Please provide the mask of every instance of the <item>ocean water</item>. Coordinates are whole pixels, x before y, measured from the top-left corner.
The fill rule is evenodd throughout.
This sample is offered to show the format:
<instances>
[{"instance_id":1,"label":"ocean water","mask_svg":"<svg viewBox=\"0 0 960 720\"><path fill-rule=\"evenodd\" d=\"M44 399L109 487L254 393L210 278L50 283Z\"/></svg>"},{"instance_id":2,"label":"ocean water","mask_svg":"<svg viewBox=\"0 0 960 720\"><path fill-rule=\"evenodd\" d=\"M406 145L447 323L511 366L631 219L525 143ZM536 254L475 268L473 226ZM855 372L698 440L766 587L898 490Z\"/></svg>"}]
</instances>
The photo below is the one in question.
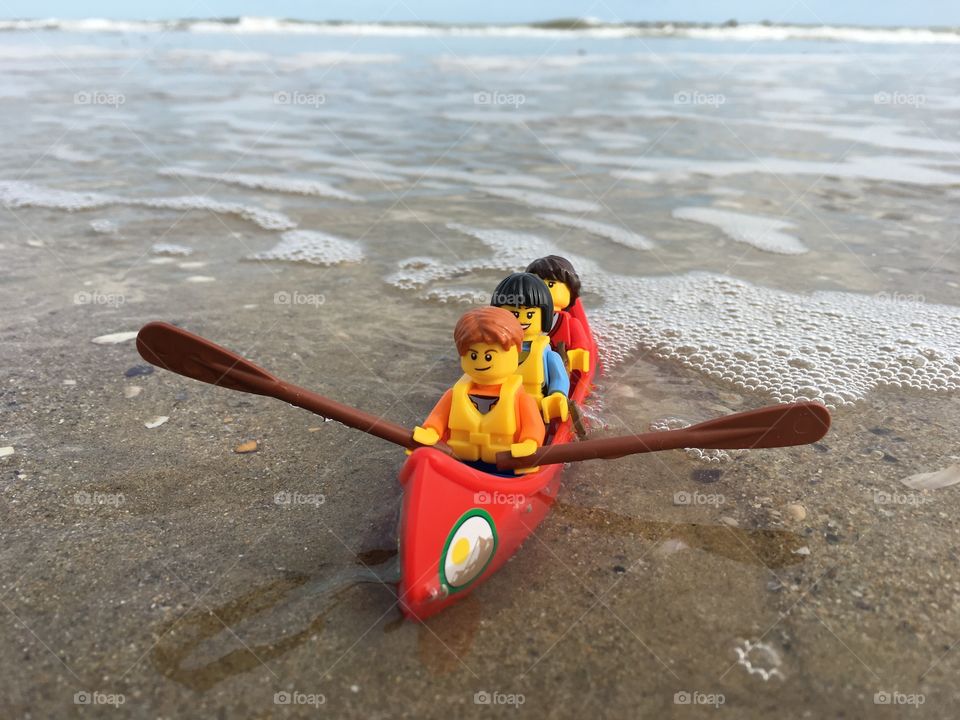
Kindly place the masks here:
<instances>
[{"instance_id":1,"label":"ocean water","mask_svg":"<svg viewBox=\"0 0 960 720\"><path fill-rule=\"evenodd\" d=\"M297 25L249 19L235 24L19 23L0 35L0 283L3 343L4 551L1 592L10 615L0 669L10 681L0 714L46 717L80 713L75 692L123 696L127 716L298 713L274 696L287 691L340 716L483 714L502 701L533 717L663 715L685 704L721 705L740 716L869 717L916 707L918 716L951 717L956 711L956 488L960 323L958 236L960 189L960 45L954 32L825 28L469 28ZM485 300L500 277L549 252L570 257L583 277L585 304L600 343L605 372L587 412L596 435L669 428L773 402L811 399L835 409L835 429L816 447L749 453L679 452L568 468L559 507L511 563L464 603L423 626L401 622L388 587L362 569L393 556L402 452L268 400L244 397L143 368L129 338L147 320L171 320L242 353L285 378L412 427L457 375L451 330L461 311ZM273 501L284 491L324 500L290 508ZM231 452L250 438L260 442L255 455ZM943 471L932 486L908 478Z\"/></svg>"}]
</instances>

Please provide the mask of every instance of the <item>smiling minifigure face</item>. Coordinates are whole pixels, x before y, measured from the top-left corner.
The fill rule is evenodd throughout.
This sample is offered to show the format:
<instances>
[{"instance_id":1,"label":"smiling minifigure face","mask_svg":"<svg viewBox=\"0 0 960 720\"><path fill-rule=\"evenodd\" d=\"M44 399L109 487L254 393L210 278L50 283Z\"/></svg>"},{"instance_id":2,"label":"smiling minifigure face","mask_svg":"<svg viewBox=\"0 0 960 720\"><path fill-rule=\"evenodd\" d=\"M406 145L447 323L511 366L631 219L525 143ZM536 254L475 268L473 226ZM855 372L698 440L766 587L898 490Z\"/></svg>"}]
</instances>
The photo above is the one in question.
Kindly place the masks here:
<instances>
[{"instance_id":1,"label":"smiling minifigure face","mask_svg":"<svg viewBox=\"0 0 960 720\"><path fill-rule=\"evenodd\" d=\"M570 305L571 299L571 293L569 287L564 283L558 280L552 279L546 279L545 281L552 297L555 312L566 309Z\"/></svg>"},{"instance_id":2,"label":"smiling minifigure face","mask_svg":"<svg viewBox=\"0 0 960 720\"><path fill-rule=\"evenodd\" d=\"M517 347L513 346L506 350L497 344L478 343L471 344L468 350L461 357L461 368L476 383L486 385L502 384L508 377L516 373L519 365L519 355Z\"/></svg>"},{"instance_id":3,"label":"smiling minifigure face","mask_svg":"<svg viewBox=\"0 0 960 720\"><path fill-rule=\"evenodd\" d=\"M538 307L514 306L504 306L504 308L512 313L519 321L523 330L525 340L530 340L542 334L542 310Z\"/></svg>"}]
</instances>

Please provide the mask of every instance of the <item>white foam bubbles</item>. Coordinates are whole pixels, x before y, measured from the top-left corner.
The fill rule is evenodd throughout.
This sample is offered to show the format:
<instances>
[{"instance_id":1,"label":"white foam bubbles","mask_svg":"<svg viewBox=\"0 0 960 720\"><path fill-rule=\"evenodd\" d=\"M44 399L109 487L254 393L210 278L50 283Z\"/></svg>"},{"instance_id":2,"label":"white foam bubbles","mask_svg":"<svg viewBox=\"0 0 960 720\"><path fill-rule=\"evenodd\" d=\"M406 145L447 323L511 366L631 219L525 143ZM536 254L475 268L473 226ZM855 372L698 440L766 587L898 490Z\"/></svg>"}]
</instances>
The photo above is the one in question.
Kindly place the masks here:
<instances>
[{"instance_id":1,"label":"white foam bubbles","mask_svg":"<svg viewBox=\"0 0 960 720\"><path fill-rule=\"evenodd\" d=\"M193 250L186 246L174 243L164 242L158 242L151 245L151 252L159 255L182 256L188 256L192 254Z\"/></svg>"},{"instance_id":2,"label":"white foam bubbles","mask_svg":"<svg viewBox=\"0 0 960 720\"><path fill-rule=\"evenodd\" d=\"M202 179L252 189L294 194L325 197L353 201L363 201L363 197L338 189L323 181L292 178L281 176L264 175L230 172L221 173L201 171L189 168L177 167L166 167L158 171L161 176Z\"/></svg>"},{"instance_id":3,"label":"white foam bubbles","mask_svg":"<svg viewBox=\"0 0 960 720\"><path fill-rule=\"evenodd\" d=\"M621 155L607 155L581 150L559 150L560 156L567 160L588 164L630 168L612 171L614 177L648 183L682 181L694 175L704 175L710 177L725 177L753 173L787 177L794 175L833 177L930 186L960 186L960 174L948 173L929 166L935 164L927 160L900 156L847 157L843 162L810 161L771 157L756 158L749 160L728 161L673 157L645 157L634 158Z\"/></svg>"},{"instance_id":4,"label":"white foam bubbles","mask_svg":"<svg viewBox=\"0 0 960 720\"><path fill-rule=\"evenodd\" d=\"M513 201L533 207L571 212L595 212L601 209L600 204L590 201L578 200L536 192L511 188L492 188L488 187L483 190L486 194Z\"/></svg>"},{"instance_id":5,"label":"white foam bubbles","mask_svg":"<svg viewBox=\"0 0 960 720\"><path fill-rule=\"evenodd\" d=\"M756 285L727 276L698 272L678 276L638 277L609 273L590 260L570 253L539 236L502 229L480 228L452 223L447 228L470 235L491 249L491 255L450 263L427 257L408 258L388 280L395 286L416 292L423 298L434 297L439 283L483 270L517 271L535 257L558 253L571 259L583 279L585 289L602 302L587 308L606 364L610 369L644 351L746 391L764 392L777 401L813 400L835 407L856 402L880 386L932 391L960 389L960 308L900 299L883 294L873 296L844 292L793 293ZM470 299L485 290L476 287L442 288L443 299Z\"/></svg>"},{"instance_id":6,"label":"white foam bubbles","mask_svg":"<svg viewBox=\"0 0 960 720\"><path fill-rule=\"evenodd\" d=\"M23 181L0 181L0 203L11 208L33 207L64 210L69 212L102 208L112 206L132 206L183 211L194 210L205 210L218 214L236 215L248 220L267 230L285 230L294 228L297 224L283 214L252 206L246 206L239 203L220 201L203 196L186 196L151 198L130 198L91 192L79 192L50 188Z\"/></svg>"},{"instance_id":7,"label":"white foam bubbles","mask_svg":"<svg viewBox=\"0 0 960 720\"><path fill-rule=\"evenodd\" d=\"M252 255L249 259L264 260L273 260L293 262L304 262L316 265L328 266L346 262L359 262L365 257L361 247L358 243L321 232L306 230L296 230L283 233L280 242L269 250Z\"/></svg>"},{"instance_id":8,"label":"white foam bubbles","mask_svg":"<svg viewBox=\"0 0 960 720\"><path fill-rule=\"evenodd\" d=\"M614 362L625 359L638 347L744 390L766 392L778 401L811 400L834 406L850 404L880 386L935 390L960 388L960 308L842 292L791 293L758 286L737 279L706 273L691 273L680 277L636 278L609 276L598 279L606 298L618 305L601 307L592 315L604 341L605 354Z\"/></svg>"},{"instance_id":9,"label":"white foam bubbles","mask_svg":"<svg viewBox=\"0 0 960 720\"><path fill-rule=\"evenodd\" d=\"M733 240L748 244L758 249L768 252L789 255L796 255L808 252L808 248L796 238L783 231L796 227L793 223L785 220L752 215L706 207L683 207L674 209L673 216L678 219L691 221L716 227Z\"/></svg>"},{"instance_id":10,"label":"white foam bubbles","mask_svg":"<svg viewBox=\"0 0 960 720\"><path fill-rule=\"evenodd\" d=\"M538 214L538 217L552 223L566 227L580 229L597 236L606 238L615 243L631 249L640 250L648 250L654 248L654 243L646 237L623 228L578 217L573 217L548 213Z\"/></svg>"}]
</instances>

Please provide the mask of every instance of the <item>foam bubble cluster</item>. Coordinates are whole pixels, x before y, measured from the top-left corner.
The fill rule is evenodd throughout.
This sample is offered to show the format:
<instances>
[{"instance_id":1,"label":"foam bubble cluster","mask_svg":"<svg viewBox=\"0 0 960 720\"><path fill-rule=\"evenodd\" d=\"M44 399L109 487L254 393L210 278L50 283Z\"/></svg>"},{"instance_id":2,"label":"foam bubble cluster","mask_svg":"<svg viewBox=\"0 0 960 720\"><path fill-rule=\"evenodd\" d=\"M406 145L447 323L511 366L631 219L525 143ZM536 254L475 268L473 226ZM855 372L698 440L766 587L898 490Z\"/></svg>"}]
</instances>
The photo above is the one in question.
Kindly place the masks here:
<instances>
[{"instance_id":1,"label":"foam bubble cluster","mask_svg":"<svg viewBox=\"0 0 960 720\"><path fill-rule=\"evenodd\" d=\"M641 235L620 227L578 217L573 217L549 213L538 214L538 217L552 223L566 227L583 230L594 235L608 239L615 243L628 248L638 250L648 250L654 247L653 242Z\"/></svg>"},{"instance_id":2,"label":"foam bubble cluster","mask_svg":"<svg viewBox=\"0 0 960 720\"><path fill-rule=\"evenodd\" d=\"M717 464L729 462L737 455L744 451L718 449L684 448L686 455L692 459L704 462ZM660 418L650 423L650 430L654 432L662 432L690 427L693 423L678 417L669 416L664 418Z\"/></svg>"},{"instance_id":3,"label":"foam bubble cluster","mask_svg":"<svg viewBox=\"0 0 960 720\"><path fill-rule=\"evenodd\" d=\"M809 250L801 241L783 231L796 227L793 223L785 220L752 215L706 207L680 207L673 211L673 217L716 227L733 240L751 245L756 248L767 252L790 255L805 254Z\"/></svg>"},{"instance_id":4,"label":"foam bubble cluster","mask_svg":"<svg viewBox=\"0 0 960 720\"><path fill-rule=\"evenodd\" d=\"M358 243L316 231L304 230L296 230L283 233L280 242L269 250L252 255L249 259L262 260L274 260L294 262L304 262L316 265L328 266L346 262L360 262L364 256L362 249Z\"/></svg>"},{"instance_id":5,"label":"foam bubble cluster","mask_svg":"<svg viewBox=\"0 0 960 720\"><path fill-rule=\"evenodd\" d=\"M559 210L569 212L595 212L601 209L599 204L591 201L577 200L536 192L507 188L487 188L483 191L489 195L515 201L532 207Z\"/></svg>"},{"instance_id":6,"label":"foam bubble cluster","mask_svg":"<svg viewBox=\"0 0 960 720\"><path fill-rule=\"evenodd\" d=\"M803 295L757 286L738 279L706 273L691 273L680 277L632 278L611 275L597 280L605 287L606 304L595 313L606 356L616 363L639 348L745 390L766 392L778 401L813 400L834 407L853 403L880 386L907 387L922 390L960 389L960 308L844 292L818 292Z\"/></svg>"},{"instance_id":7,"label":"foam bubble cluster","mask_svg":"<svg viewBox=\"0 0 960 720\"><path fill-rule=\"evenodd\" d=\"M535 235L499 229L485 229L450 223L448 228L471 235L492 250L492 256L445 264L434 258L408 258L387 281L427 298L434 296L435 284L483 270L516 271L533 258L548 254L565 254L579 270L586 290L602 301L588 309L608 369L643 353L669 360L742 390L762 392L781 402L800 400L818 401L832 407L852 404L877 387L947 390L960 389L960 308L903 299L883 293L874 296L845 292L794 293L758 286L736 278L701 272L662 277L635 277L606 272L590 259L576 256ZM443 297L469 299L490 288L471 287L443 287Z\"/></svg>"},{"instance_id":8,"label":"foam bubble cluster","mask_svg":"<svg viewBox=\"0 0 960 720\"><path fill-rule=\"evenodd\" d=\"M171 177L202 179L246 188L293 194L326 197L351 201L360 201L364 198L336 188L328 183L317 180L310 180L267 175L261 175L231 172L208 172L182 167L169 167L158 170L160 175Z\"/></svg>"},{"instance_id":9,"label":"foam bubble cluster","mask_svg":"<svg viewBox=\"0 0 960 720\"><path fill-rule=\"evenodd\" d=\"M232 202L219 201L203 196L186 196L151 198L130 198L94 192L78 192L49 188L22 181L0 181L0 204L11 208L34 207L72 211L90 210L114 206L133 206L184 211L191 210L206 210L219 214L237 215L254 223L267 230L286 230L297 226L291 219L280 213Z\"/></svg>"}]
</instances>

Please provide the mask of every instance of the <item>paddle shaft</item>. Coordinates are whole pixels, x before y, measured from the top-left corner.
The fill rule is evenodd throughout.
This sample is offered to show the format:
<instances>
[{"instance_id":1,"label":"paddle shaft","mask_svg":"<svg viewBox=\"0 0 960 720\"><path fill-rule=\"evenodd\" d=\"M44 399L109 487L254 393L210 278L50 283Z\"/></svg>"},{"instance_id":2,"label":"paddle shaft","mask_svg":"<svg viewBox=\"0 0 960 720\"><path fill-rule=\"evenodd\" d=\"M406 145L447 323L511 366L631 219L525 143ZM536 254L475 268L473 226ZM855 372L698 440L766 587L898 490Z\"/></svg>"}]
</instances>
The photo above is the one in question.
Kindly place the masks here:
<instances>
[{"instance_id":1,"label":"paddle shaft","mask_svg":"<svg viewBox=\"0 0 960 720\"><path fill-rule=\"evenodd\" d=\"M613 459L633 454L685 448L718 449L752 449L795 446L815 442L825 435L830 425L830 413L824 406L813 403L793 403L765 407L721 417L685 428L546 446L526 457L515 458L506 453L498 453L497 466L502 470L596 459Z\"/></svg>"}]
</instances>

